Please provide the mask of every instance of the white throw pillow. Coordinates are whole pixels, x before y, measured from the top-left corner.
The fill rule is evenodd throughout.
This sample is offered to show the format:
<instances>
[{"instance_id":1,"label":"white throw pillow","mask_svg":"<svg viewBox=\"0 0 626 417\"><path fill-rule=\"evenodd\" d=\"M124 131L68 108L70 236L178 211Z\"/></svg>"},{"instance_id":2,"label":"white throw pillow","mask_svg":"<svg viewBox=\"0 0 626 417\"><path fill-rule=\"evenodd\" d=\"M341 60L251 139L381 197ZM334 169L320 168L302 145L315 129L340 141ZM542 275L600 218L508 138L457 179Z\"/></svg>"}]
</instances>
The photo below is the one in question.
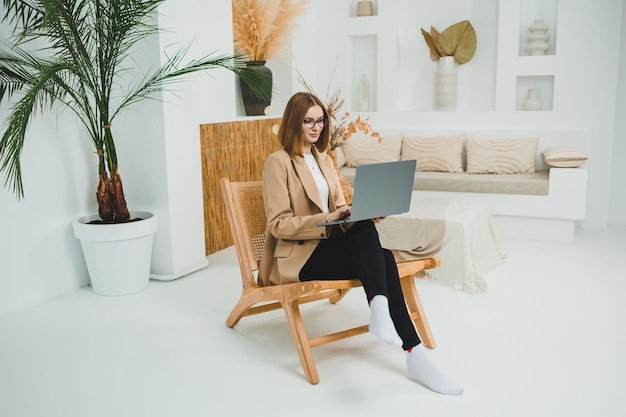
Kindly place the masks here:
<instances>
[{"instance_id":1,"label":"white throw pillow","mask_svg":"<svg viewBox=\"0 0 626 417\"><path fill-rule=\"evenodd\" d=\"M383 138L370 137L363 134L356 134L349 138L342 147L345 155L346 165L350 167L355 167L358 165L374 163L395 161L400 160L400 156L402 139L401 135L395 136L386 136Z\"/></svg>"},{"instance_id":2,"label":"white throw pillow","mask_svg":"<svg viewBox=\"0 0 626 417\"><path fill-rule=\"evenodd\" d=\"M466 142L467 164L467 173L472 173L479 174L483 173L504 174L531 173L535 173L535 161L539 138L493 139L487 139L479 140L472 138L468 138Z\"/></svg>"},{"instance_id":3,"label":"white throw pillow","mask_svg":"<svg viewBox=\"0 0 626 417\"><path fill-rule=\"evenodd\" d=\"M458 172L463 172L462 159L463 146L465 142L465 135L445 136L436 136L430 137L405 135L402 145L402 151L401 158L404 160L416 159L416 171Z\"/></svg>"},{"instance_id":4,"label":"white throw pillow","mask_svg":"<svg viewBox=\"0 0 626 417\"><path fill-rule=\"evenodd\" d=\"M587 161L588 157L583 152L576 148L564 146L554 146L543 151L542 156L547 165L552 167L573 168L578 167Z\"/></svg>"}]
</instances>

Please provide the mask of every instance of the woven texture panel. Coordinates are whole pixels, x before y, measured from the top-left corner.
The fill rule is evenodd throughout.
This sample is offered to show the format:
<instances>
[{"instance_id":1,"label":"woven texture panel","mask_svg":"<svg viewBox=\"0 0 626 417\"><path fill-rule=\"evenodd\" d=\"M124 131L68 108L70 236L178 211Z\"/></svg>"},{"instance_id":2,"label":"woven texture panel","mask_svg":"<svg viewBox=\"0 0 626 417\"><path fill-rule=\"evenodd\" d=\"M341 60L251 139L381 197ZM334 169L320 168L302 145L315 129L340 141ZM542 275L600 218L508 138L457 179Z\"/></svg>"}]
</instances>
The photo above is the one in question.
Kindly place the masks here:
<instances>
[{"instance_id":1,"label":"woven texture panel","mask_svg":"<svg viewBox=\"0 0 626 417\"><path fill-rule=\"evenodd\" d=\"M265 231L267 222L263 199L263 193L262 186L239 187L239 200L241 204L247 230L247 234L251 244L256 261L259 263L261 256L265 239Z\"/></svg>"}]
</instances>

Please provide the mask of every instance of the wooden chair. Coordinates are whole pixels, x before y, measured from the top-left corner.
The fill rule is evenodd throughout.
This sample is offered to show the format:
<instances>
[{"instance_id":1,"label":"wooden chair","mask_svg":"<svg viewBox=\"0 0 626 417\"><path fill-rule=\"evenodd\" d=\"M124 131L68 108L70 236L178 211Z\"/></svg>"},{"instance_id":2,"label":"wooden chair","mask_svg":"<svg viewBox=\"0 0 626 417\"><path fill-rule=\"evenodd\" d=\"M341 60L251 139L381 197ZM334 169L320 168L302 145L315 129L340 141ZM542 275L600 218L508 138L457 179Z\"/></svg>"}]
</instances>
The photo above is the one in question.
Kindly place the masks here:
<instances>
[{"instance_id":1,"label":"wooden chair","mask_svg":"<svg viewBox=\"0 0 626 417\"><path fill-rule=\"evenodd\" d=\"M257 270L265 239L266 217L263 200L262 182L232 182L227 178L221 178L221 186L229 223L232 233L242 277L242 295L225 322L228 327L233 327L244 317L283 308L301 364L307 380L313 384L318 384L319 378L311 348L317 346L368 332L370 326L366 325L312 338L307 336L299 307L300 304L326 299L333 303L340 301L350 289L363 286L359 280L353 279L327 281L319 280L261 287L257 285L254 274ZM439 258L426 258L418 260L398 263L398 270L410 315L425 346L434 348L436 344L416 290L414 279L417 272L439 266Z\"/></svg>"}]
</instances>

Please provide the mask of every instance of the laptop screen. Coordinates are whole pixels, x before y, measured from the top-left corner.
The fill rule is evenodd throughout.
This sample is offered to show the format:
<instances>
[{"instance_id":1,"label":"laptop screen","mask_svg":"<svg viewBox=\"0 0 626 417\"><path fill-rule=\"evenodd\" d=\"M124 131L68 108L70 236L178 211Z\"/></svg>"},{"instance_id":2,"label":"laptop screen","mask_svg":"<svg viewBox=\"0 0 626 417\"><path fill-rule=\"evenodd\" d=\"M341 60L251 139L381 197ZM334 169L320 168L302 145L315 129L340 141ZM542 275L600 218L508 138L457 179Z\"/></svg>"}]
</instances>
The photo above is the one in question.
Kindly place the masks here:
<instances>
[{"instance_id":1,"label":"laptop screen","mask_svg":"<svg viewBox=\"0 0 626 417\"><path fill-rule=\"evenodd\" d=\"M413 186L416 163L415 159L389 162L359 165L356 169L350 218L333 222L323 223L318 226L323 226L378 218L409 211Z\"/></svg>"}]
</instances>

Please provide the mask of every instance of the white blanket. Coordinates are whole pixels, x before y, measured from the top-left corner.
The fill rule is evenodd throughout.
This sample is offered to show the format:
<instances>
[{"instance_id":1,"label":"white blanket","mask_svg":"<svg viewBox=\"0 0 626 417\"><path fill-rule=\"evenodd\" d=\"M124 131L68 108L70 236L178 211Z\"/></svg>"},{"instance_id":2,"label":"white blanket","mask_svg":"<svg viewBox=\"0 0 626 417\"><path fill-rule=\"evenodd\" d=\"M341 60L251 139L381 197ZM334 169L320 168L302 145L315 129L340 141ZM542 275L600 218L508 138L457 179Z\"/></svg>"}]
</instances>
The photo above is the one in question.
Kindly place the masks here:
<instances>
[{"instance_id":1,"label":"white blanket","mask_svg":"<svg viewBox=\"0 0 626 417\"><path fill-rule=\"evenodd\" d=\"M498 245L496 232L491 215L485 203L463 200L427 199L413 197L410 212L392 216L377 224L382 246L392 250L398 259L414 259L422 257L436 256L441 259L441 267L426 271L427 276L445 285L464 292L484 292L487 288L486 275L503 263L506 256L502 254Z\"/></svg>"}]
</instances>

